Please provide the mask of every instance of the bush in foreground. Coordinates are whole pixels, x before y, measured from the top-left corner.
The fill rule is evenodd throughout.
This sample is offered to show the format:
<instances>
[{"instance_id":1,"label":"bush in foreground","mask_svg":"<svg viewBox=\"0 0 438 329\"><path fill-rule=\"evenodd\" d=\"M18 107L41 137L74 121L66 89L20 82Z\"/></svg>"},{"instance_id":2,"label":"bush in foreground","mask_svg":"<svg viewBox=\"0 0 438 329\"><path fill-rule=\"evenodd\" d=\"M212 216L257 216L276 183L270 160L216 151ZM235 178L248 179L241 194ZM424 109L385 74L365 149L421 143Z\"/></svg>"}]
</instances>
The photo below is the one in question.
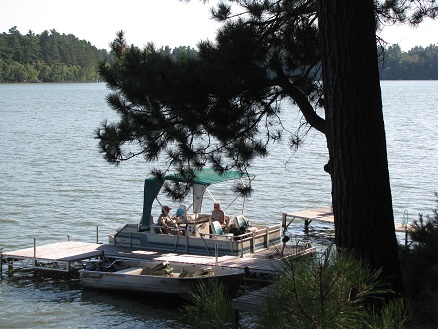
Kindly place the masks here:
<instances>
[{"instance_id":1,"label":"bush in foreground","mask_svg":"<svg viewBox=\"0 0 438 329\"><path fill-rule=\"evenodd\" d=\"M227 293L225 287L216 280L213 280L207 285L201 282L196 289L190 292L188 298L188 303L181 310L187 322L195 328L204 329L204 328L219 329L231 327L232 310L231 305L231 300Z\"/></svg>"},{"instance_id":2,"label":"bush in foreground","mask_svg":"<svg viewBox=\"0 0 438 329\"><path fill-rule=\"evenodd\" d=\"M344 255L334 251L329 248L319 260L313 261L306 260L285 262L280 270L280 274L267 298L257 319L257 328L407 328L410 321L408 312L403 300L399 299L386 303L385 299L391 292L390 288L386 286L378 279L380 272L376 271L371 271L363 264L350 255ZM383 305L378 311L372 305ZM393 326L386 326L393 321Z\"/></svg>"},{"instance_id":3,"label":"bush in foreground","mask_svg":"<svg viewBox=\"0 0 438 329\"><path fill-rule=\"evenodd\" d=\"M411 228L408 232L411 242L410 246L402 251L401 256L401 264L405 288L405 294L411 301L422 320L418 328L438 328L438 233L438 204L432 215L428 215L424 216L420 214L418 220L414 221ZM438 202L438 193L436 196Z\"/></svg>"}]
</instances>

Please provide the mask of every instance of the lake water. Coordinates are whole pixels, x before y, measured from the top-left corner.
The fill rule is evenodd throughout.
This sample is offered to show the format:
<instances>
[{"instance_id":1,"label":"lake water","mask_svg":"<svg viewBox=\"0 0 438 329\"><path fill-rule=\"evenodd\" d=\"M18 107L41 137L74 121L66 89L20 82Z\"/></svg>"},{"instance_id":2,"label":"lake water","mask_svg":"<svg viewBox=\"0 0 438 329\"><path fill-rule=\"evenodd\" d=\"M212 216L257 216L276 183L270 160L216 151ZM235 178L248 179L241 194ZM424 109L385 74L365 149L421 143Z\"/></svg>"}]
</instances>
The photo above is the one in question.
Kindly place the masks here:
<instances>
[{"instance_id":1,"label":"lake water","mask_svg":"<svg viewBox=\"0 0 438 329\"><path fill-rule=\"evenodd\" d=\"M96 242L96 227L99 226L99 242L107 242L106 235L128 222L137 223L141 217L143 197L143 182L151 167L140 158L131 160L117 167L106 164L98 150L94 131L104 119L117 119L104 100L108 91L103 83L73 84L0 84L0 135L2 158L0 162L0 247L6 251L33 246L34 237L38 245L67 240L68 235L74 240ZM10 278L5 275L0 284L0 328L183 328L178 311L167 311L163 303L143 298L82 291L78 281L38 279L29 274L22 273ZM438 190L438 81L383 81L382 86L389 166L395 221L400 223L406 208L412 221L420 213L431 214L436 205L434 193ZM256 161L252 171L256 176L253 197L246 202L245 213L253 222L280 222L282 213L330 205L330 178L322 169L328 158L324 137L312 131L303 146L295 153L291 153L286 142L272 146L270 157ZM304 233L302 225L297 223L291 232L296 238L309 238L318 243L326 243L324 237L333 227L312 222L309 236ZM229 192L229 186L219 186L211 189L211 193L223 206L228 214L238 214L241 208L241 203L230 204L233 199ZM290 105L283 115L293 131L293 119L299 118L295 108Z\"/></svg>"}]
</instances>

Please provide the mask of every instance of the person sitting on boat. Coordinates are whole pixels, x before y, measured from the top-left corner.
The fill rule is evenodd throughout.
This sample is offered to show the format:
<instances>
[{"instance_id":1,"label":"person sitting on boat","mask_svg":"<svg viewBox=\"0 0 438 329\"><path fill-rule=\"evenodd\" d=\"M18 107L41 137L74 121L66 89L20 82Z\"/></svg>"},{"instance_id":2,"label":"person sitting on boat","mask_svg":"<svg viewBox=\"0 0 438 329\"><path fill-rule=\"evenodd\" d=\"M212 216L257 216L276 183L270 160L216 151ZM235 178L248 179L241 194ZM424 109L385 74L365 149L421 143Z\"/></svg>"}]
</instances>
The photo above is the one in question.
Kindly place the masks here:
<instances>
[{"instance_id":1,"label":"person sitting on boat","mask_svg":"<svg viewBox=\"0 0 438 329\"><path fill-rule=\"evenodd\" d=\"M156 224L160 225L162 230L164 234L170 233L171 229L172 228L176 228L178 225L178 218L174 216L171 218L169 214L170 214L170 212L171 208L166 205L162 207L162 212L158 219L158 223Z\"/></svg>"},{"instance_id":2,"label":"person sitting on boat","mask_svg":"<svg viewBox=\"0 0 438 329\"><path fill-rule=\"evenodd\" d=\"M219 221L223 230L224 230L227 228L227 224L225 220L225 214L221 207L220 203L214 203L214 209L212 212L212 221Z\"/></svg>"}]
</instances>

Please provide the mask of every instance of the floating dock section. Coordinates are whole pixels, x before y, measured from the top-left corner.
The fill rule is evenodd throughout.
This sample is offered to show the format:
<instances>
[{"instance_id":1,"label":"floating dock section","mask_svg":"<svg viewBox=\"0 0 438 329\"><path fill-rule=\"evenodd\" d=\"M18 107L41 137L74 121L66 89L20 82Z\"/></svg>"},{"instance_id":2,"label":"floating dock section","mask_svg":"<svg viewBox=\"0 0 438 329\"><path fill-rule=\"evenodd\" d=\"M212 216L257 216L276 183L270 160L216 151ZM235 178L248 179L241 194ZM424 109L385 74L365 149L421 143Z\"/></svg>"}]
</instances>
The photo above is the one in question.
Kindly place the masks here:
<instances>
[{"instance_id":1,"label":"floating dock section","mask_svg":"<svg viewBox=\"0 0 438 329\"><path fill-rule=\"evenodd\" d=\"M62 272L73 272L83 265L83 261L101 255L104 250L103 245L81 242L68 241L39 246L37 247L34 239L34 247L2 253L2 263L6 263L10 267L15 267L29 269L48 270Z\"/></svg>"},{"instance_id":2,"label":"floating dock section","mask_svg":"<svg viewBox=\"0 0 438 329\"><path fill-rule=\"evenodd\" d=\"M262 305L262 302L269 293L273 288L272 284L267 286L243 295L234 299L231 301L232 313L232 328L237 329L239 326L239 312L242 311L255 314L259 311Z\"/></svg>"},{"instance_id":3,"label":"floating dock section","mask_svg":"<svg viewBox=\"0 0 438 329\"><path fill-rule=\"evenodd\" d=\"M136 249L128 247L123 247L105 244L100 244L71 241L61 242L38 246L34 243L34 247L7 252L1 255L1 261L2 265L6 264L10 269L17 268L63 272L67 273L74 272L84 267L86 260L95 259L101 257L106 257L126 259L141 259L176 262L181 262L190 264L215 265L246 269L248 273L251 273L250 277L257 278L269 276L275 274L277 268L276 264L284 258L297 257L315 253L315 248L307 245L290 244L273 248L269 248L246 257L228 256L207 256L187 254L173 252Z\"/></svg>"},{"instance_id":4,"label":"floating dock section","mask_svg":"<svg viewBox=\"0 0 438 329\"><path fill-rule=\"evenodd\" d=\"M324 207L315 209L305 210L289 213L283 213L282 218L282 225L285 229L295 220L303 220L305 228L308 228L309 224L313 221L324 223L329 223L334 225L334 218L333 211L331 207ZM406 232L410 225L405 225L397 223L395 223L395 232ZM289 217L289 223L287 221Z\"/></svg>"}]
</instances>

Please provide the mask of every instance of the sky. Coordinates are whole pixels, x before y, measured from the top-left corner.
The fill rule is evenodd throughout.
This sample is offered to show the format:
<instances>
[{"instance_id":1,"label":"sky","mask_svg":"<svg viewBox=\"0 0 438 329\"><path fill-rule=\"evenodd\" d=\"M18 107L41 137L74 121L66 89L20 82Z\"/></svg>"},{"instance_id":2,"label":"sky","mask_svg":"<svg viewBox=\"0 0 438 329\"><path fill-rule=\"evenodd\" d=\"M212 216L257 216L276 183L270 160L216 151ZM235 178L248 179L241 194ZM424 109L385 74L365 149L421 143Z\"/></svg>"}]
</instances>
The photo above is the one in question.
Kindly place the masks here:
<instances>
[{"instance_id":1,"label":"sky","mask_svg":"<svg viewBox=\"0 0 438 329\"><path fill-rule=\"evenodd\" d=\"M0 33L8 33L9 29L15 26L24 35L30 30L36 34L53 29L62 34L72 34L82 40L86 40L99 49L109 49L108 45L115 37L117 31L124 30L127 43L142 47L152 41L157 47L168 46L172 48L180 46L188 46L195 48L197 43L202 40L214 40L215 32L221 26L211 19L210 8L217 1L211 1L205 5L199 0L192 0L188 3L184 1L174 0L79 0L72 1L59 0L0 0ZM399 44L404 52L416 46L426 47L431 44L438 44L438 21L427 20L418 28L413 28L406 26L386 27L382 35L387 42Z\"/></svg>"}]
</instances>

